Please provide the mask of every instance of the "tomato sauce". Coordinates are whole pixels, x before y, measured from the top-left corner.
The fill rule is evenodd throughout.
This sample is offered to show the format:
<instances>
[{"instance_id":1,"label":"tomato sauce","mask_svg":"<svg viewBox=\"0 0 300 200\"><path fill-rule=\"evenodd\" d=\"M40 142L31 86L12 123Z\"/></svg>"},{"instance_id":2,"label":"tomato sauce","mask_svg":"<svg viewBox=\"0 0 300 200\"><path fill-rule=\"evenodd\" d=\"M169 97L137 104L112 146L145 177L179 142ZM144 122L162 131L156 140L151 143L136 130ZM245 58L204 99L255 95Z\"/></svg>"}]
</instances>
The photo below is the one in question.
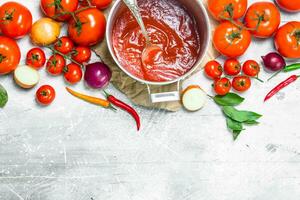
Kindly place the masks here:
<instances>
[{"instance_id":1,"label":"tomato sauce","mask_svg":"<svg viewBox=\"0 0 300 200\"><path fill-rule=\"evenodd\" d=\"M148 55L147 66L141 59L142 53L146 46L146 41L137 22L128 9L124 10L117 19L114 25L112 38L114 51L117 58L121 65L131 74L141 79L149 81L158 82L171 81L187 73L195 64L200 54L200 33L195 18L189 14L186 8L180 3L175 0L138 0L139 7L152 44L159 46L161 51L152 52Z\"/></svg>"}]
</instances>

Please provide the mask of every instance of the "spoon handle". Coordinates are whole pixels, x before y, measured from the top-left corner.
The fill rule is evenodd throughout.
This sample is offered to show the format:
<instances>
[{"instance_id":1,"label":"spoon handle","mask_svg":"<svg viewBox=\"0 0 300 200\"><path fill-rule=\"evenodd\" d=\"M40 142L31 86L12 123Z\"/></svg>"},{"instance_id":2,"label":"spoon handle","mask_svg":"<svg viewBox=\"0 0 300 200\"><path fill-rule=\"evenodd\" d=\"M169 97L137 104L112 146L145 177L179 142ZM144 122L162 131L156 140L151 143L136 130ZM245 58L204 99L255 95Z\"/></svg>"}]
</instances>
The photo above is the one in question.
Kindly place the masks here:
<instances>
[{"instance_id":1,"label":"spoon handle","mask_svg":"<svg viewBox=\"0 0 300 200\"><path fill-rule=\"evenodd\" d=\"M141 28L143 34L146 40L147 44L150 43L150 39L147 31L145 26L141 15L139 9L137 2L137 0L123 0L123 1L127 6L129 8L133 15L136 19L138 23Z\"/></svg>"}]
</instances>

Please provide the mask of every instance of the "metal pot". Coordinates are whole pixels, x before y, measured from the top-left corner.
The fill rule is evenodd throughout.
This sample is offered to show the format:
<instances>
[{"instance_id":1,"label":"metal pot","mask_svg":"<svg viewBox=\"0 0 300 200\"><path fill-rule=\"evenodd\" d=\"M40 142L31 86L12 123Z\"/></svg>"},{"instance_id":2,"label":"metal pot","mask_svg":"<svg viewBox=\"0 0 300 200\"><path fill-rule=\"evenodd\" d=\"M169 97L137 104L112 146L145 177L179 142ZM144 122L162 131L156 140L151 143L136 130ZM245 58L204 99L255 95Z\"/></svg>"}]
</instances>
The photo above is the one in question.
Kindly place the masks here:
<instances>
[{"instance_id":1,"label":"metal pot","mask_svg":"<svg viewBox=\"0 0 300 200\"><path fill-rule=\"evenodd\" d=\"M172 101L176 101L180 100L180 96L179 91L180 82L192 74L200 65L208 49L210 41L210 37L211 29L207 12L201 0L178 0L182 5L186 7L190 14L194 16L197 22L200 33L200 37L201 41L200 48L201 48L200 55L197 61L192 69L182 76L178 78L171 81L159 82L153 82L144 80L134 76L125 69L120 63L115 55L112 43L112 30L116 20L119 15L126 7L122 0L117 0L114 4L109 14L107 22L106 38L109 50L114 60L120 69L126 73L129 76L137 81L147 85L148 90L152 103ZM170 92L163 93L159 93L151 94L150 86L152 85L161 86L176 83L177 81L178 89L179 90Z\"/></svg>"}]
</instances>

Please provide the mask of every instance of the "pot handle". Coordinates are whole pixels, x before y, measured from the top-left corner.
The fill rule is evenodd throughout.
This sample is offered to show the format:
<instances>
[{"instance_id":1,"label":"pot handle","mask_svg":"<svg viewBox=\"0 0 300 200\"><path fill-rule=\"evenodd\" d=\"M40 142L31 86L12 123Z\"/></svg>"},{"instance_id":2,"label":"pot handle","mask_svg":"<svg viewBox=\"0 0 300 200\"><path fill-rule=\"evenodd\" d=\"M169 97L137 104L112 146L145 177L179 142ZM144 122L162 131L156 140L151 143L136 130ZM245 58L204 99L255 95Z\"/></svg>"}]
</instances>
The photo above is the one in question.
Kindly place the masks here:
<instances>
[{"instance_id":1,"label":"pot handle","mask_svg":"<svg viewBox=\"0 0 300 200\"><path fill-rule=\"evenodd\" d=\"M148 94L149 92L151 102L154 103L168 102L173 101L179 101L180 99L180 92L179 94L180 88L180 81L178 81L177 84L177 91L168 92L158 93L153 93L152 95L150 87L147 83Z\"/></svg>"}]
</instances>

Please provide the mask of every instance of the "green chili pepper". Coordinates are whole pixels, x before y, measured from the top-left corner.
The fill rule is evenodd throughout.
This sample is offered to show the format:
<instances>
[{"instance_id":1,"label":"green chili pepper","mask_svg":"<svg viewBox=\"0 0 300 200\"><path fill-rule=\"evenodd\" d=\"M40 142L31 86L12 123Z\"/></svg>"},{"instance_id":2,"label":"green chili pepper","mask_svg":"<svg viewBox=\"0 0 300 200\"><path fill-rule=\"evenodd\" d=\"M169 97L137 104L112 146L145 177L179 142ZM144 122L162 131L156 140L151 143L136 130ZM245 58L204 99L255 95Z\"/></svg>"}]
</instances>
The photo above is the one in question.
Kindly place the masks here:
<instances>
[{"instance_id":1,"label":"green chili pepper","mask_svg":"<svg viewBox=\"0 0 300 200\"><path fill-rule=\"evenodd\" d=\"M281 70L277 72L268 79L268 81L275 77L276 76L280 73L283 72L289 72L294 71L300 69L300 63L295 63L290 65L289 65L285 67Z\"/></svg>"}]
</instances>

